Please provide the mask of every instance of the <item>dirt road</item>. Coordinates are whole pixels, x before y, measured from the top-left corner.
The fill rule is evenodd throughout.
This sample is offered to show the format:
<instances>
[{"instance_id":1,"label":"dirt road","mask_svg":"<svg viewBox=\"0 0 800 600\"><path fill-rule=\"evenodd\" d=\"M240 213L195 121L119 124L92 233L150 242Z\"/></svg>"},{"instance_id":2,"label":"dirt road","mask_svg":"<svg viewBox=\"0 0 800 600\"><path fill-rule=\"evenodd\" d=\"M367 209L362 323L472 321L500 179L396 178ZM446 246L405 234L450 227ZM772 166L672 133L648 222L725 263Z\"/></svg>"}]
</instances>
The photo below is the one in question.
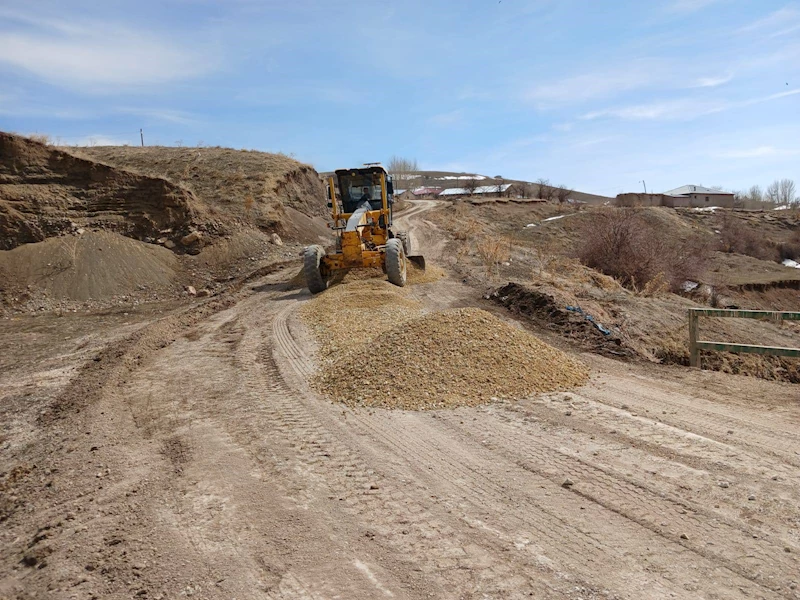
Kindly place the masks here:
<instances>
[{"instance_id":1,"label":"dirt road","mask_svg":"<svg viewBox=\"0 0 800 600\"><path fill-rule=\"evenodd\" d=\"M44 431L30 450L39 462L18 489L6 488L18 507L3 525L0 597L113 598L509 598L800 598L800 413L796 386L702 372L629 365L584 355L594 372L590 384L573 392L450 411L414 412L352 409L325 401L308 388L316 346L296 314L309 294L284 284L290 274L281 270L232 295L224 309L157 321L83 368L84 387L69 386L55 403L72 402L62 412L40 417ZM414 295L432 309L471 302L476 293L452 280L415 286ZM434 259L441 251L423 214L431 204L419 203L405 215L417 249ZM28 376L18 370L2 375L4 384Z\"/></svg>"}]
</instances>

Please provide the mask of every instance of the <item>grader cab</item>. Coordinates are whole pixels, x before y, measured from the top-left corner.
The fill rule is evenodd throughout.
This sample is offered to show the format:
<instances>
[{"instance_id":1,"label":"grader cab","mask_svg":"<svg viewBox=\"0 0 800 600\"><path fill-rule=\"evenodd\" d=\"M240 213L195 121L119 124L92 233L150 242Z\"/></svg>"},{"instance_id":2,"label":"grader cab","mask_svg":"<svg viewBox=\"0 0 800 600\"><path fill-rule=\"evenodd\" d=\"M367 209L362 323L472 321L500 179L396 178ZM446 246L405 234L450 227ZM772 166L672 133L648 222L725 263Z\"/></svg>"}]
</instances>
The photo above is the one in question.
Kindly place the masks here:
<instances>
[{"instance_id":1,"label":"grader cab","mask_svg":"<svg viewBox=\"0 0 800 600\"><path fill-rule=\"evenodd\" d=\"M337 170L328 182L328 203L333 221L332 228L336 233L336 243L334 251L326 253L322 246L314 245L306 247L304 253L304 273L309 290L313 293L318 293L326 289L334 273L357 268L381 267L391 283L402 287L406 284L407 261L411 261L421 268L426 268L423 256L410 256L410 240L407 233L393 229L393 186L391 178L382 165L370 164L362 168ZM336 192L337 182L339 192L338 197Z\"/></svg>"}]
</instances>

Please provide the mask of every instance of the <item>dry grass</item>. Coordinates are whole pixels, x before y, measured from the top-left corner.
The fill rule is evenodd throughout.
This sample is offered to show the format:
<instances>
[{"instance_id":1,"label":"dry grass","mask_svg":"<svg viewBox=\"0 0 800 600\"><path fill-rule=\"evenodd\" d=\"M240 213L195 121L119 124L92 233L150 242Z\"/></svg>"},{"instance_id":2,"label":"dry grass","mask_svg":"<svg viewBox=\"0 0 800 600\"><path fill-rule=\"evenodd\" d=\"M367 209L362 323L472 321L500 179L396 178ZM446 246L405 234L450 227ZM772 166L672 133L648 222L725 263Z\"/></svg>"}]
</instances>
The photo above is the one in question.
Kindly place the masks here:
<instances>
[{"instance_id":1,"label":"dry grass","mask_svg":"<svg viewBox=\"0 0 800 600\"><path fill-rule=\"evenodd\" d=\"M475 247L487 274L491 277L497 275L501 264L510 260L512 246L510 240L485 236L478 240Z\"/></svg>"},{"instance_id":2,"label":"dry grass","mask_svg":"<svg viewBox=\"0 0 800 600\"><path fill-rule=\"evenodd\" d=\"M598 212L591 221L584 226L581 244L577 250L578 258L586 265L613 277L625 286L633 290L651 294L663 289L678 290L685 280L696 280L704 273L711 256L711 247L707 240L694 235L683 239L676 238L673 232L664 230L660 223L651 222L647 217L648 213L635 209L618 208Z\"/></svg>"},{"instance_id":3,"label":"dry grass","mask_svg":"<svg viewBox=\"0 0 800 600\"><path fill-rule=\"evenodd\" d=\"M723 252L742 254L763 260L775 260L779 257L777 247L755 229L726 213L722 219L720 230L720 247Z\"/></svg>"},{"instance_id":4,"label":"dry grass","mask_svg":"<svg viewBox=\"0 0 800 600\"><path fill-rule=\"evenodd\" d=\"M193 192L210 207L216 207L241 218L256 221L259 226L266 228L274 227L280 218L280 209L284 204L312 216L324 215L325 191L321 181L312 168L284 155L224 148L146 147L93 147L72 150L93 159L153 177L165 178Z\"/></svg>"}]
</instances>

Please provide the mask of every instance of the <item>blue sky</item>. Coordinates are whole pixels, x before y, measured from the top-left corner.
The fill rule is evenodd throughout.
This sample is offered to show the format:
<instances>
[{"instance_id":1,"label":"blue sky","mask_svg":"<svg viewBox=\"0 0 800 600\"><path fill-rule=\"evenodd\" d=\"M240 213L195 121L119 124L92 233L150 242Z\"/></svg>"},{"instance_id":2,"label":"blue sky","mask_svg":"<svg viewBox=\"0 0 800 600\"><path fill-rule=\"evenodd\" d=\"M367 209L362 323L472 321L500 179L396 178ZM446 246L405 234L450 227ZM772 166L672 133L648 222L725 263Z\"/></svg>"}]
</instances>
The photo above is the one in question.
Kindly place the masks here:
<instances>
[{"instance_id":1,"label":"blue sky","mask_svg":"<svg viewBox=\"0 0 800 600\"><path fill-rule=\"evenodd\" d=\"M219 145L290 153L322 170L402 156L417 158L421 168L467 171L533 180L541 177L585 191L609 195L642 188L661 191L689 183L739 189L785 177L800 181L800 1L688 0L617 1L567 0L364 1L182 0L96 1L0 0L0 129L28 133L46 133L68 144L137 143L140 126L148 144Z\"/></svg>"}]
</instances>

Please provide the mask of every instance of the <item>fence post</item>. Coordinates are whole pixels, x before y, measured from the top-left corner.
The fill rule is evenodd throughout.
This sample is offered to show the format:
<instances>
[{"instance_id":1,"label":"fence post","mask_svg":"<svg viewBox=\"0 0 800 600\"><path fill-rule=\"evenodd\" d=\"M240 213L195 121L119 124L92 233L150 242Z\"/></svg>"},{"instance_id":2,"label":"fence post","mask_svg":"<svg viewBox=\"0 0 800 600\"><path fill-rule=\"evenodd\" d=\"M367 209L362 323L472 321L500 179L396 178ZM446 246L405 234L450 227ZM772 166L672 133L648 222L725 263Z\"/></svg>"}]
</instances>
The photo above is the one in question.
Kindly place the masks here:
<instances>
[{"instance_id":1,"label":"fence post","mask_svg":"<svg viewBox=\"0 0 800 600\"><path fill-rule=\"evenodd\" d=\"M689 344L690 366L700 368L700 355L697 347L698 335L698 316L693 309L688 309L689 325Z\"/></svg>"}]
</instances>

